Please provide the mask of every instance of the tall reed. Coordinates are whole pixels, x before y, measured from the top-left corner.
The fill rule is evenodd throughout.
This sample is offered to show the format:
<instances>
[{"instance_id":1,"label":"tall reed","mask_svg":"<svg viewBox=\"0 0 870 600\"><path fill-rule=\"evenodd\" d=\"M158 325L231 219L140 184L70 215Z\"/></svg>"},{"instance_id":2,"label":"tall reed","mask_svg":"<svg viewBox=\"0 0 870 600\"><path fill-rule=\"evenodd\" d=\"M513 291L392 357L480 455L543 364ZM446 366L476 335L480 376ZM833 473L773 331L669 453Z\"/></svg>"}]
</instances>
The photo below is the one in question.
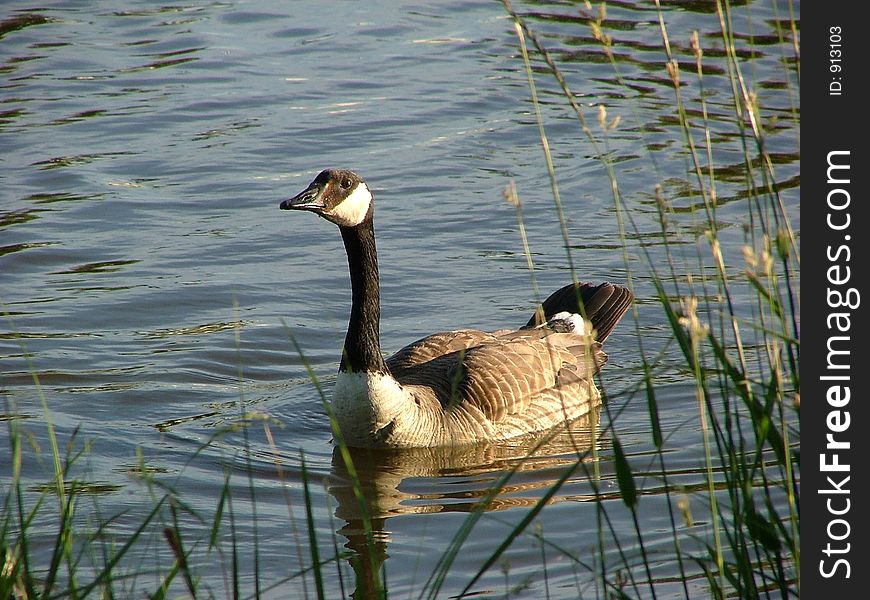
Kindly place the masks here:
<instances>
[{"instance_id":1,"label":"tall reed","mask_svg":"<svg viewBox=\"0 0 870 600\"><path fill-rule=\"evenodd\" d=\"M690 36L691 55L694 60L694 81L683 81L683 68L675 55L664 12L656 1L665 71L673 89L673 99L701 209L692 211L693 225L704 232L696 240L695 268L670 252L677 218L662 184L655 187L662 245L670 259L665 265L656 262L634 216L634 207L623 196L607 138L619 125L619 117L609 119L602 104L598 109L598 134L589 123L556 60L508 0L502 2L513 19L529 82L549 177L555 181L555 172L537 100L533 72L526 50L526 39L530 40L549 75L553 77L609 176L623 249L636 245L645 259L642 269L624 261L630 284L635 277L648 279L696 388L699 433L704 450L707 506L709 521L706 557L682 551L684 537L674 515L685 512L675 504L676 487L669 483L658 411L653 362L637 335L653 442L658 454L662 480L670 509L675 558L683 580L683 593L688 599L689 562L704 572L712 597L798 596L800 568L797 451L800 386L799 369L799 256L791 221L778 188L760 117L763 112L743 73L744 66L738 59L730 3L716 2L726 74L732 90L733 124L742 143L747 211L746 242L739 258L725 255L719 233L717 185L713 142L704 91L705 76L703 52L697 31ZM656 585L635 510L642 497L620 444L616 419L613 440L617 480L635 524L635 541L641 553L640 572L646 577L650 597L656 596ZM625 86L613 48L618 44L608 32L605 5L595 10L587 3L589 29L611 64L616 81ZM624 589L624 581L614 580L604 542L599 542L600 577L606 589ZM683 91L691 86L698 88L694 99L701 107L690 111ZM631 577L638 568L622 559L617 578ZM554 205L564 223L564 202L554 193ZM650 149L650 165L657 170L658 160ZM642 120L635 114L637 130L643 132ZM738 305L735 297L755 299ZM640 596L638 583L630 583Z\"/></svg>"}]
</instances>

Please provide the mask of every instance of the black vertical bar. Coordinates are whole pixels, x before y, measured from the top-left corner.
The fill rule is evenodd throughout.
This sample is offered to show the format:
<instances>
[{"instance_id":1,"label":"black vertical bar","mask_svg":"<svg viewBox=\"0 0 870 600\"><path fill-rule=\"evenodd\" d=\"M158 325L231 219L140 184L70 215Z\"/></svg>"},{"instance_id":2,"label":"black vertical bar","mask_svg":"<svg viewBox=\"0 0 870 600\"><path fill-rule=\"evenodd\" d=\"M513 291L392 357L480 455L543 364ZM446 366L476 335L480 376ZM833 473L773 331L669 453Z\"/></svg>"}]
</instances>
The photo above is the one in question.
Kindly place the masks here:
<instances>
[{"instance_id":1,"label":"black vertical bar","mask_svg":"<svg viewBox=\"0 0 870 600\"><path fill-rule=\"evenodd\" d=\"M801 594L807 598L866 598L870 537L867 526L870 468L868 398L870 383L862 377L870 372L866 313L870 308L867 284L870 222L866 181L870 176L870 164L867 159L869 96L864 86L870 77L870 38L863 15L864 2L835 1L803 3L801 38L801 145L802 175L801 222L806 225L801 236L801 398Z\"/></svg>"}]
</instances>

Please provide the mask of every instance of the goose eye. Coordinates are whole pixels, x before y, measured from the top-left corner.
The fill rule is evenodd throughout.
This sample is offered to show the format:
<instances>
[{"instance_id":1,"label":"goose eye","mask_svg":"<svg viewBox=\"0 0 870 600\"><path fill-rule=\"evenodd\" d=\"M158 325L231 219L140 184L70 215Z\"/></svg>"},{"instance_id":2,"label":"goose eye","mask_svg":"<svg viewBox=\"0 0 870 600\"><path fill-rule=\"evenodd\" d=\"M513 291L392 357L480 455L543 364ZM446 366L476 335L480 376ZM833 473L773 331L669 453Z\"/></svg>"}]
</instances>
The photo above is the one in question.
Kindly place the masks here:
<instances>
[{"instance_id":1,"label":"goose eye","mask_svg":"<svg viewBox=\"0 0 870 600\"><path fill-rule=\"evenodd\" d=\"M351 179L345 178L340 183L341 187L344 189L348 189L351 187L352 183Z\"/></svg>"}]
</instances>

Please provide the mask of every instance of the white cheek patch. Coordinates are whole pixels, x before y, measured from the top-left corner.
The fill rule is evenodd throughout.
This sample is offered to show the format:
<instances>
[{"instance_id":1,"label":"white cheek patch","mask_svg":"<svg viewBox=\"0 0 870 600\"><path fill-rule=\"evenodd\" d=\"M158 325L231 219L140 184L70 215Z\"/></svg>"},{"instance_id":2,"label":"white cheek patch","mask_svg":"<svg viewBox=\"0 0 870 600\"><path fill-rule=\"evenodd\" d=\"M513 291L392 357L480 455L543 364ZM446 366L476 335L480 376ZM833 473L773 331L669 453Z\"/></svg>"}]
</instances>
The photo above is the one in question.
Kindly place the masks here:
<instances>
[{"instance_id":1,"label":"white cheek patch","mask_svg":"<svg viewBox=\"0 0 870 600\"><path fill-rule=\"evenodd\" d=\"M364 220L370 206L372 199L372 195L365 182L360 182L354 190L349 196L330 211L323 214L340 226L351 227L358 225Z\"/></svg>"}]
</instances>

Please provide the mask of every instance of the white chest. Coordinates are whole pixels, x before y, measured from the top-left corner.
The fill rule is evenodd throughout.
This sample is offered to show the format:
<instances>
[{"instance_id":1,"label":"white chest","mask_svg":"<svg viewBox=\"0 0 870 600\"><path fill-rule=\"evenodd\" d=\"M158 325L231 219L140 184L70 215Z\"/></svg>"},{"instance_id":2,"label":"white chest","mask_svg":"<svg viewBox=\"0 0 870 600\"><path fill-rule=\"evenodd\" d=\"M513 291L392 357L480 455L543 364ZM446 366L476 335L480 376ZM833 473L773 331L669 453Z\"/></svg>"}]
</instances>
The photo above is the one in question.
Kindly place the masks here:
<instances>
[{"instance_id":1,"label":"white chest","mask_svg":"<svg viewBox=\"0 0 870 600\"><path fill-rule=\"evenodd\" d=\"M415 403L392 376L380 373L353 373L339 372L336 383L332 403L334 413L346 442L356 446L370 446L373 439L380 437L393 430L405 420L409 406Z\"/></svg>"}]
</instances>

